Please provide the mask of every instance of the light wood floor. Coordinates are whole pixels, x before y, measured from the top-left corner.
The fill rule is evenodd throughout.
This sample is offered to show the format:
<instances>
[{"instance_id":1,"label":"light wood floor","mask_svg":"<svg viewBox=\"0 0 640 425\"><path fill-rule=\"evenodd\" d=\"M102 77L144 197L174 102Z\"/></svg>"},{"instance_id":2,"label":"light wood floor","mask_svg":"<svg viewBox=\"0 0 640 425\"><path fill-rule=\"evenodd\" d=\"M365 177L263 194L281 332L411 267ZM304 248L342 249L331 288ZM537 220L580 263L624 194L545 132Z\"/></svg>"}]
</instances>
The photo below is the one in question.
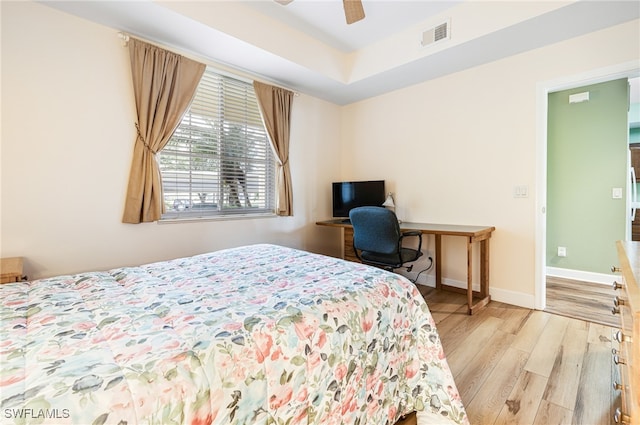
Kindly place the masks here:
<instances>
[{"instance_id":1,"label":"light wood floor","mask_svg":"<svg viewBox=\"0 0 640 425\"><path fill-rule=\"evenodd\" d=\"M593 425L612 423L613 412L620 403L618 394L612 390L612 381L619 379L612 361L611 349L617 344L612 339L612 327L540 311L530 310L493 301L485 309L472 316L467 315L464 295L440 291L423 286L419 286L435 319L449 365L453 373L472 425L513 424L543 425L566 424Z\"/></svg>"},{"instance_id":2,"label":"light wood floor","mask_svg":"<svg viewBox=\"0 0 640 425\"><path fill-rule=\"evenodd\" d=\"M613 305L613 299L616 294L610 285L606 285L548 276L546 290L547 294L546 305L547 303L546 311L553 313L602 324L614 327L618 325L619 321L619 316L615 316L610 312Z\"/></svg>"}]
</instances>

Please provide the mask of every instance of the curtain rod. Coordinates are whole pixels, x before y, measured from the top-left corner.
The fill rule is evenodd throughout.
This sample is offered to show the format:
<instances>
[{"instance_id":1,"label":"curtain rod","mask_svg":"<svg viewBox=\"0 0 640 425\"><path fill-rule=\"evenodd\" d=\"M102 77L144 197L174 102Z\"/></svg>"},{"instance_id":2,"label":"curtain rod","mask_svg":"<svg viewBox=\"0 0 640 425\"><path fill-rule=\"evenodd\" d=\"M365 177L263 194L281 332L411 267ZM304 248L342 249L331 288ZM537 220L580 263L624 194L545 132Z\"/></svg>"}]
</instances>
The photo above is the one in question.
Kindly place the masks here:
<instances>
[{"instance_id":1,"label":"curtain rod","mask_svg":"<svg viewBox=\"0 0 640 425\"><path fill-rule=\"evenodd\" d=\"M118 36L122 41L123 47L126 47L128 44L130 37L129 35L123 32L118 32Z\"/></svg>"},{"instance_id":2,"label":"curtain rod","mask_svg":"<svg viewBox=\"0 0 640 425\"><path fill-rule=\"evenodd\" d=\"M130 39L130 35L124 32L118 32L117 35L122 41L123 47L127 47ZM282 88L289 91L293 92L294 96L299 97L300 93L296 91L289 88L283 87L278 85L278 87ZM273 85L273 83L266 81L262 81L251 74L251 79L255 79L261 82L268 84ZM229 67L236 72L240 72L236 69ZM158 44L154 42L149 43L156 45ZM218 66L225 66L221 64L218 64ZM148 42L146 39L142 41ZM165 46L158 46L163 48Z\"/></svg>"}]
</instances>

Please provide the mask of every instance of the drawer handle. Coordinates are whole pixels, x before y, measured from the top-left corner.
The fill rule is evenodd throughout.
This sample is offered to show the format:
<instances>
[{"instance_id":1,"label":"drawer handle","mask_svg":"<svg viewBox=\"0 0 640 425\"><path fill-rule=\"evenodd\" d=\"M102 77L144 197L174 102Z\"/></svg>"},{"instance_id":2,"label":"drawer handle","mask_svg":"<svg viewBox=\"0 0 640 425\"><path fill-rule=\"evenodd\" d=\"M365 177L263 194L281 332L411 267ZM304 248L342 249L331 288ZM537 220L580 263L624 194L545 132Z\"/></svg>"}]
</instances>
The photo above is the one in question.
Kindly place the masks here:
<instances>
[{"instance_id":1,"label":"drawer handle","mask_svg":"<svg viewBox=\"0 0 640 425\"><path fill-rule=\"evenodd\" d=\"M613 307L611 310L611 312L613 315L620 314L620 309L617 307Z\"/></svg>"},{"instance_id":2,"label":"drawer handle","mask_svg":"<svg viewBox=\"0 0 640 425\"><path fill-rule=\"evenodd\" d=\"M617 354L616 353L613 357L613 360L614 364L618 365L623 364L623 365L626 364L626 361Z\"/></svg>"},{"instance_id":3,"label":"drawer handle","mask_svg":"<svg viewBox=\"0 0 640 425\"><path fill-rule=\"evenodd\" d=\"M623 288L623 285L620 283L616 281L614 281L612 285L614 291Z\"/></svg>"},{"instance_id":4,"label":"drawer handle","mask_svg":"<svg viewBox=\"0 0 640 425\"><path fill-rule=\"evenodd\" d=\"M619 407L617 407L613 418L615 423L629 424L631 419L627 414L623 413Z\"/></svg>"},{"instance_id":5,"label":"drawer handle","mask_svg":"<svg viewBox=\"0 0 640 425\"><path fill-rule=\"evenodd\" d=\"M622 331L618 330L614 335L614 339L618 342L620 343L627 342L632 342L632 338L628 336L623 334Z\"/></svg>"},{"instance_id":6,"label":"drawer handle","mask_svg":"<svg viewBox=\"0 0 640 425\"><path fill-rule=\"evenodd\" d=\"M614 305L615 307L619 307L621 305L625 305L625 300L619 297L619 296L615 296L617 297L614 297Z\"/></svg>"},{"instance_id":7,"label":"drawer handle","mask_svg":"<svg viewBox=\"0 0 640 425\"><path fill-rule=\"evenodd\" d=\"M616 273L621 272L621 269L619 267L615 266L611 266L611 272Z\"/></svg>"}]
</instances>

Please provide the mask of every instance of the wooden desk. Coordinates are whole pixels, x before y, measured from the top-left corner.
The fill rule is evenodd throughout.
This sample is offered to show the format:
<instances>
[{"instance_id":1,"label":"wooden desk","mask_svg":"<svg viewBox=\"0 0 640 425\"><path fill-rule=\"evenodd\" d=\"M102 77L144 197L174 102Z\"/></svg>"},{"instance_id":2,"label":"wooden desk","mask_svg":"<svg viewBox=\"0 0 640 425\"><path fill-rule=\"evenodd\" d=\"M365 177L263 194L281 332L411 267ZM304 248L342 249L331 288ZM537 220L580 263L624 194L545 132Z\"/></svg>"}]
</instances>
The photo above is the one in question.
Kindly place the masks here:
<instances>
[{"instance_id":1,"label":"wooden desk","mask_svg":"<svg viewBox=\"0 0 640 425\"><path fill-rule=\"evenodd\" d=\"M4 258L0 259L0 284L5 283L14 282L18 282L22 279L23 269L23 261L22 257L12 257L10 258Z\"/></svg>"},{"instance_id":2,"label":"wooden desk","mask_svg":"<svg viewBox=\"0 0 640 425\"><path fill-rule=\"evenodd\" d=\"M403 222L399 225L402 231L419 231L425 234L435 235L435 270L436 288L467 294L468 311L470 315L487 305L490 301L489 286L489 271L490 257L489 240L496 227L490 226L456 225L424 223ZM441 271L442 257L442 236L458 236L465 237L467 242L467 288L465 289L443 284ZM358 261L353 250L353 228L351 224L340 219L315 222L319 225L343 228L343 258L352 261ZM480 243L480 291L473 291L472 284L472 247L475 242ZM474 297L478 299L474 304Z\"/></svg>"}]
</instances>

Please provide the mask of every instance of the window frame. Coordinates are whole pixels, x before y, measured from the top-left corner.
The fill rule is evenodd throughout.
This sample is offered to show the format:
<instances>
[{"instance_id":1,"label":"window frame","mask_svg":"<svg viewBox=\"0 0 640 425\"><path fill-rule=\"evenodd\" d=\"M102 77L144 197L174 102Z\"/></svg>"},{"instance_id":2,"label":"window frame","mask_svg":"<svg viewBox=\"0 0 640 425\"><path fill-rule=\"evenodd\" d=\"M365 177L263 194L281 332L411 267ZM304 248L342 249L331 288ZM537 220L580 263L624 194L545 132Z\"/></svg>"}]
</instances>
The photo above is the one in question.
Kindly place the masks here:
<instances>
[{"instance_id":1,"label":"window frame","mask_svg":"<svg viewBox=\"0 0 640 425\"><path fill-rule=\"evenodd\" d=\"M275 217L277 200L276 183L276 159L260 110L251 81L241 77L207 66L192 102L182 118L180 124L163 150L156 154L163 187L163 204L165 208L159 222L194 220L218 220L244 218ZM193 164L193 160L213 164L213 169L205 170ZM194 174L201 178L200 184L194 182ZM179 161L188 161L190 165L176 165ZM175 161L173 169L166 166L171 160ZM226 178L236 182L231 184L225 183L225 168ZM186 175L186 179L179 176L182 172ZM258 206L251 202L252 195ZM167 195L167 190L176 196ZM179 199L185 202L176 205ZM199 192L196 186L204 189ZM225 148L230 153L224 154Z\"/></svg>"}]
</instances>

